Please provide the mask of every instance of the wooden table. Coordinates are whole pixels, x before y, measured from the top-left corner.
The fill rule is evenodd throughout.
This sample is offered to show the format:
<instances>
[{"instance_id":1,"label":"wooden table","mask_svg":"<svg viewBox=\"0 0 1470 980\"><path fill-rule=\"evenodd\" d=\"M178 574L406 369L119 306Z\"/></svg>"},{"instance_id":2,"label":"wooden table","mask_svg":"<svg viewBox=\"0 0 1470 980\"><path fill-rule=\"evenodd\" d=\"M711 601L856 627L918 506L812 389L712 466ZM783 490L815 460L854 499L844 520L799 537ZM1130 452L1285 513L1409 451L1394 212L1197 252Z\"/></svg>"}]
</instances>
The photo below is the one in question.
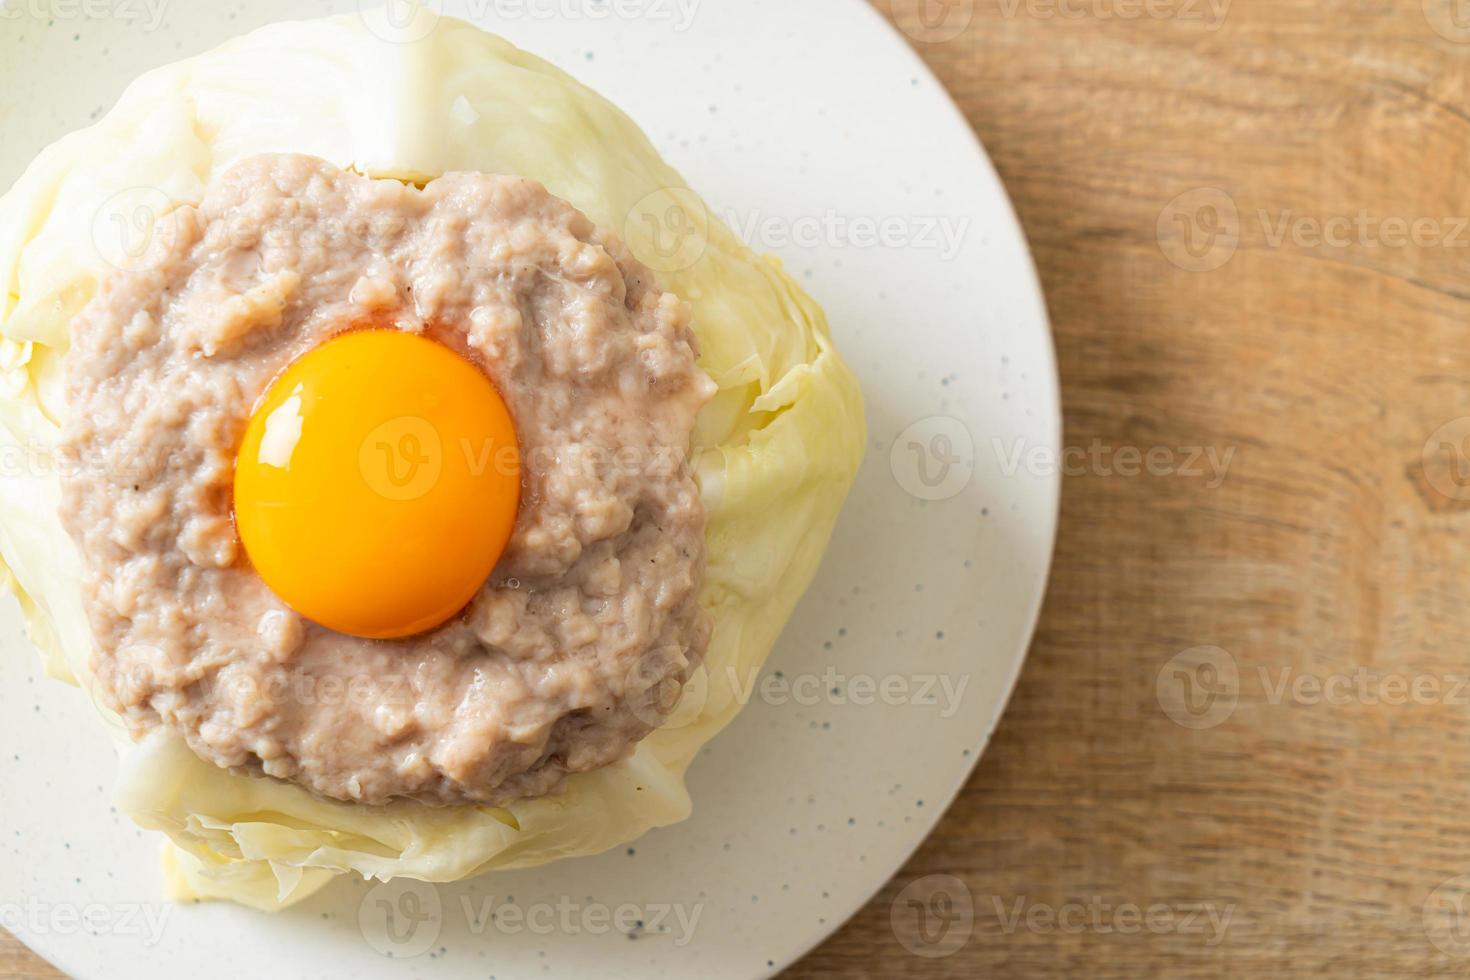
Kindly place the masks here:
<instances>
[{"instance_id":1,"label":"wooden table","mask_svg":"<svg viewBox=\"0 0 1470 980\"><path fill-rule=\"evenodd\" d=\"M1470 7L1456 0L947 0L875 0L907 31L984 140L1026 226L1051 308L1061 364L1070 457L1055 570L1036 643L1012 704L977 773L931 839L873 903L791 973L795 976L1092 977L1465 976L1470 964L1470 566ZM930 875L955 875L974 910L969 940L927 948L891 916L901 889ZM0 935L0 977L58 976Z\"/></svg>"}]
</instances>

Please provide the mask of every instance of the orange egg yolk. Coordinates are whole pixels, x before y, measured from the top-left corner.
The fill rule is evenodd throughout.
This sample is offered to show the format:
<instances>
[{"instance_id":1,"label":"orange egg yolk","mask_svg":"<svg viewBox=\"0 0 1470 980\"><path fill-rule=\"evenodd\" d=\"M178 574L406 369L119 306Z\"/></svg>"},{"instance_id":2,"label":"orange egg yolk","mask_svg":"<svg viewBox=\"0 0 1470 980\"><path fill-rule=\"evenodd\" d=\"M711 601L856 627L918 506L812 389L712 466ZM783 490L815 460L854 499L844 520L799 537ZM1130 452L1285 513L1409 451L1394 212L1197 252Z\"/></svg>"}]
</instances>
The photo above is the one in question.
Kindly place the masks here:
<instances>
[{"instance_id":1,"label":"orange egg yolk","mask_svg":"<svg viewBox=\"0 0 1470 980\"><path fill-rule=\"evenodd\" d=\"M252 565L270 589L301 615L333 630L369 638L403 638L438 626L462 610L485 583L506 546L516 518L520 488L519 455L512 419L496 388L477 367L447 347L420 336L389 328L344 333L295 360L268 389L251 418L236 463L234 488L236 527Z\"/></svg>"}]
</instances>

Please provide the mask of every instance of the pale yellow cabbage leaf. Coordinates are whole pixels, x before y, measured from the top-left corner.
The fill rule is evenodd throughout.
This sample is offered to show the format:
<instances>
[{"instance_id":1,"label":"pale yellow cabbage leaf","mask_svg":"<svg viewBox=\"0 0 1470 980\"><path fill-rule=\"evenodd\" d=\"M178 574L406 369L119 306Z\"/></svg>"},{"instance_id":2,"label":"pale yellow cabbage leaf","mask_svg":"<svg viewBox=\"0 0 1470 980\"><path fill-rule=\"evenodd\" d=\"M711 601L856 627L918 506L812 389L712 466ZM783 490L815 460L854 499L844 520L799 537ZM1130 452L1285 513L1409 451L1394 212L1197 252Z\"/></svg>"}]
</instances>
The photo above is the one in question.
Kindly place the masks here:
<instances>
[{"instance_id":1,"label":"pale yellow cabbage leaf","mask_svg":"<svg viewBox=\"0 0 1470 980\"><path fill-rule=\"evenodd\" d=\"M269 910L300 900L340 872L449 882L491 868L519 867L606 850L690 815L683 773L698 749L730 720L819 562L866 441L862 404L855 378L833 349L822 311L768 258L757 257L715 220L626 115L558 69L471 25L447 19L408 26L412 42L394 41L391 25L354 16L272 26L139 78L102 120L44 150L0 205L0 556L50 674L88 686L91 641L78 590L78 555L57 520L58 478L53 450L66 409L61 373L69 319L91 297L98 277L133 253L159 213L198 200L209 178L243 157L263 152L306 152L369 175L422 181L455 169L530 176L616 232L693 308L704 366L720 387L696 429L697 472L709 512L706 603L717 623L708 656L670 722L647 738L626 763L568 778L564 793L498 808L432 808L408 802L373 808L320 799L291 784L224 771L197 759L177 737L157 734L135 746L105 710L122 755L117 804L136 821L170 836L165 876L174 897L224 897Z\"/></svg>"}]
</instances>

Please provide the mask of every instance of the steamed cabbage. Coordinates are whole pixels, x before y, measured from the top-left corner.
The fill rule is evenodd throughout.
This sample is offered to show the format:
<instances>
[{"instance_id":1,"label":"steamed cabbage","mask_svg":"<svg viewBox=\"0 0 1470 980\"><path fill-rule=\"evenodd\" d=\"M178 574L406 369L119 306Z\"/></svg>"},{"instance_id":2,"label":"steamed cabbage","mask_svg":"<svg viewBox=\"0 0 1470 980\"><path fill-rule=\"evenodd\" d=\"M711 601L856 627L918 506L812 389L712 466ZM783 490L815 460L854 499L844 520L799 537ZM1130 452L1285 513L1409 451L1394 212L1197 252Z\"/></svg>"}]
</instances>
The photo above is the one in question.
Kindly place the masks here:
<instances>
[{"instance_id":1,"label":"steamed cabbage","mask_svg":"<svg viewBox=\"0 0 1470 980\"><path fill-rule=\"evenodd\" d=\"M47 148L0 203L0 450L9 461L0 489L0 581L12 587L50 674L87 688L92 641L80 597L78 556L55 515L59 490L54 449L66 408L61 368L71 320L110 266L125 261L157 217L182 203L198 203L207 180L239 159L261 152L306 152L370 176L422 181L451 170L474 170L530 176L619 234L669 289L691 303L705 367L721 389L695 427L696 472L709 512L707 581L702 600L715 616L714 641L674 715L623 764L569 777L561 794L499 807L433 808L405 800L380 808L323 800L292 784L215 769L164 730L135 745L99 705L119 744L118 806L141 825L167 833L166 880L174 897L219 897L271 910L299 900L339 873L449 881L494 868L521 867L605 850L690 815L683 774L698 749L730 721L820 559L865 444L862 403L854 378L833 348L822 312L771 259L756 256L712 216L625 114L557 69L470 25L447 19L408 26L413 43L391 43L392 25L351 16L269 27L136 80L102 121Z\"/></svg>"}]
</instances>

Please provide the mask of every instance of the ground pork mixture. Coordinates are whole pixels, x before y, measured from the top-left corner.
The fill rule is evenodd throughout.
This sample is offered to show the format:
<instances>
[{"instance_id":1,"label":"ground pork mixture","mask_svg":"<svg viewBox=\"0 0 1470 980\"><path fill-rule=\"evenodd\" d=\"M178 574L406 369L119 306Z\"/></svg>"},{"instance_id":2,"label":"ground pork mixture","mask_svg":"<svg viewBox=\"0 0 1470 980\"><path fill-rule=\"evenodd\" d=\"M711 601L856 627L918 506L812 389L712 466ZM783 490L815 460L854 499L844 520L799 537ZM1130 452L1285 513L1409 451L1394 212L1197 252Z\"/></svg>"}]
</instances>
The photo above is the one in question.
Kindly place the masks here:
<instances>
[{"instance_id":1,"label":"ground pork mixture","mask_svg":"<svg viewBox=\"0 0 1470 980\"><path fill-rule=\"evenodd\" d=\"M566 774L605 766L623 757L668 714L709 642L710 618L697 602L703 574L705 513L686 459L694 416L714 387L698 366L687 306L657 285L622 243L534 181L502 176L451 173L422 188L350 174L312 157L271 155L246 159L211 184L202 202L161 218L143 263L109 278L72 326L61 512L84 560L83 590L97 644L92 665L99 690L138 737L162 725L177 730L206 761L290 780L326 797L377 804L401 796L433 804L496 803L553 792ZM428 633L399 642L345 636L302 619L273 595L247 563L230 517L233 464L251 409L273 378L293 359L341 332L367 323L426 333L479 363L499 389L515 420L523 458L522 505L510 543L494 573L462 616Z\"/></svg>"}]
</instances>

